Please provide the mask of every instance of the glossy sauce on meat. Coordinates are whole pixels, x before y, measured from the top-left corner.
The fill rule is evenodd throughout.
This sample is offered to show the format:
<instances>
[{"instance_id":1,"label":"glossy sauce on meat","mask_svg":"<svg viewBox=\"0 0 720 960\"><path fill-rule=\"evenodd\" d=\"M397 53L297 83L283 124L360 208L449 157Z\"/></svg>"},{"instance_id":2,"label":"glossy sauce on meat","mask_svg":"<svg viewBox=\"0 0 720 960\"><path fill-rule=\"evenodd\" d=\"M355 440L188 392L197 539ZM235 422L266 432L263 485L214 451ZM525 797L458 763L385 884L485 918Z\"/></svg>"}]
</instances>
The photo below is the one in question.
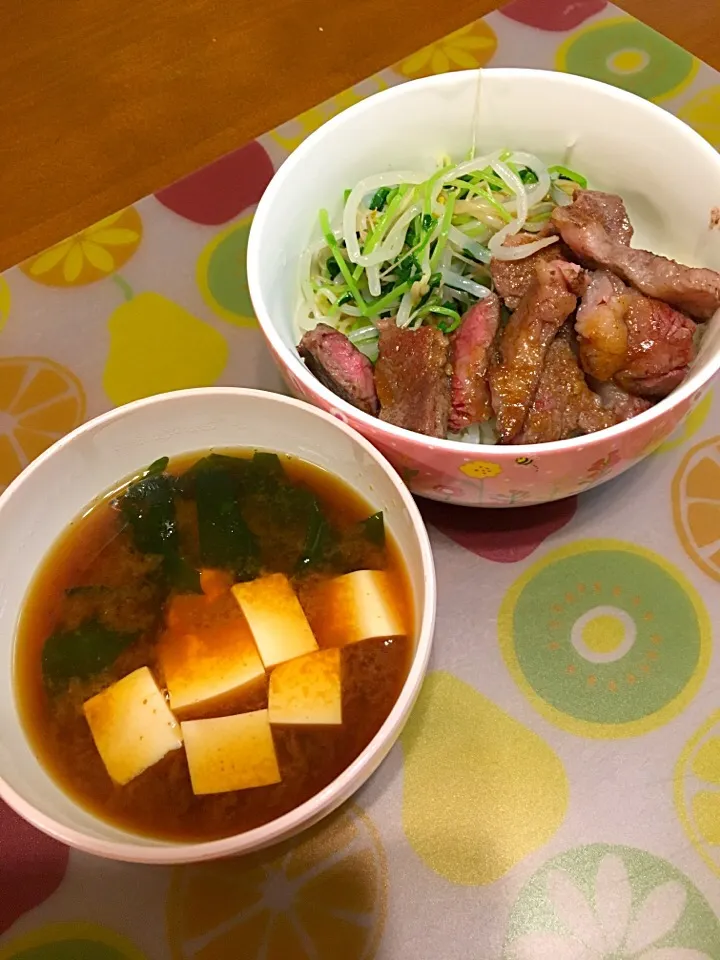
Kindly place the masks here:
<instances>
[{"instance_id":1,"label":"glossy sauce on meat","mask_svg":"<svg viewBox=\"0 0 720 960\"><path fill-rule=\"evenodd\" d=\"M170 840L197 841L224 837L262 825L297 807L335 779L369 743L392 709L407 676L413 649L412 598L405 568L394 542L356 534L373 509L345 484L316 467L290 457L279 460L291 486L312 493L338 537L339 546L322 568L292 579L301 600L313 578L328 578L354 569L383 568L391 575L408 637L365 641L342 648L342 725L335 727L272 727L282 779L281 784L197 797L192 791L184 748L175 750L126 785L118 786L110 779L93 740L83 712L83 702L139 667L148 666L160 682L156 648L169 602L180 594L157 579L158 557L139 552L113 500L118 491L100 500L64 532L39 570L25 600L16 643L15 682L21 715L33 749L51 775L76 802L111 823L134 832ZM57 631L72 631L88 621L101 621L105 628L138 636L107 669L89 678L73 679L57 690L48 686L43 674L43 650L47 639ZM270 494L256 497L245 519L262 546L262 572L290 572L304 533L290 522L279 527L273 520L277 505ZM193 496L175 498L184 559L199 567L198 517ZM217 623L240 616L237 603L228 591L211 606ZM245 712L267 706L267 689L256 690L222 712ZM198 454L171 462L168 474L183 475L202 456ZM253 451L231 451L232 456L247 461Z\"/></svg>"}]
</instances>

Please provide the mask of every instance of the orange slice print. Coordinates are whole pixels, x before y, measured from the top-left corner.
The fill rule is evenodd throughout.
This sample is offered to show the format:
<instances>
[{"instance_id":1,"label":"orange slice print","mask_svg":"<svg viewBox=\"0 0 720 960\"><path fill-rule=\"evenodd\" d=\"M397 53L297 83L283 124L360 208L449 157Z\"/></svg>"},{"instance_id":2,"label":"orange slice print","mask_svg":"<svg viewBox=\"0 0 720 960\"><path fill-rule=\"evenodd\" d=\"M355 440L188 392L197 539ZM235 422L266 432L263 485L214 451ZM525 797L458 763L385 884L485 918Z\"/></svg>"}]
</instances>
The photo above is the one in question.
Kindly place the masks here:
<instances>
[{"instance_id":1,"label":"orange slice print","mask_svg":"<svg viewBox=\"0 0 720 960\"><path fill-rule=\"evenodd\" d=\"M373 960L385 925L387 870L384 851L372 822L358 808L351 806L296 840L253 856L175 869L167 901L167 925L173 960L222 960L240 956L248 960Z\"/></svg>"},{"instance_id":2,"label":"orange slice print","mask_svg":"<svg viewBox=\"0 0 720 960\"><path fill-rule=\"evenodd\" d=\"M39 357L0 358L0 490L8 485L26 465L58 439L81 423L85 415L85 396L81 383L73 373L50 359Z\"/></svg>"},{"instance_id":3,"label":"orange slice print","mask_svg":"<svg viewBox=\"0 0 720 960\"><path fill-rule=\"evenodd\" d=\"M678 536L686 552L696 565L714 579L720 580L720 437L716 436L692 448L684 458L673 480L672 489L673 516Z\"/></svg>"}]
</instances>

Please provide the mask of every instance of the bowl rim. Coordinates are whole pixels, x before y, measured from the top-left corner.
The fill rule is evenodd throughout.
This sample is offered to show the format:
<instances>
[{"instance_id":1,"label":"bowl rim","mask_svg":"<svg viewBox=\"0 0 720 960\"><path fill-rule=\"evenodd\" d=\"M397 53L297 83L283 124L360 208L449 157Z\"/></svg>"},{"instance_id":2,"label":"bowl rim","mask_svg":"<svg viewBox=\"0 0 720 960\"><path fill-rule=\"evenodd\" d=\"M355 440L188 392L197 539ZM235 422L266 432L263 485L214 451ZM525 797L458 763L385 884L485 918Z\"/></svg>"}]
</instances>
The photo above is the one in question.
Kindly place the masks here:
<instances>
[{"instance_id":1,"label":"bowl rim","mask_svg":"<svg viewBox=\"0 0 720 960\"><path fill-rule=\"evenodd\" d=\"M196 398L202 401L215 396L234 397L241 401L263 400L300 409L343 434L372 458L389 478L409 514L418 544L424 581L425 597L418 625L414 657L401 691L389 714L369 744L333 781L298 807L260 827L217 840L195 842L161 841L148 837L148 843L135 842L140 836L127 832L127 839L101 839L90 837L81 830L63 825L39 810L6 782L0 773L0 798L31 824L50 836L76 849L108 859L138 863L164 865L190 863L251 853L298 834L323 818L344 802L370 778L395 742L419 693L431 653L435 622L437 595L435 567L429 537L419 510L409 491L391 464L369 441L347 424L306 402L270 391L238 387L200 387L159 394L115 408L87 421L57 441L30 464L0 495L0 512L9 509L15 492L63 448L72 445L79 436L93 432L108 423L138 414L148 407ZM23 736L31 751L32 747L20 717L16 699L13 704ZM69 797L72 803L101 824L109 825ZM13 648L15 643L15 628L13 624Z\"/></svg>"},{"instance_id":2,"label":"bowl rim","mask_svg":"<svg viewBox=\"0 0 720 960\"><path fill-rule=\"evenodd\" d=\"M460 454L467 459L504 456L527 457L591 448L609 441L613 445L640 426L649 425L663 418L669 411L700 394L720 368L720 350L714 361L709 361L705 372L694 381L689 377L669 394L646 411L612 426L583 436L537 444L485 444L431 437L390 424L361 410L335 394L312 375L300 358L297 350L287 348L265 304L261 285L262 237L266 222L277 195L287 180L328 132L340 127L350 119L372 110L377 102L401 98L411 89L449 87L482 73L489 73L501 79L520 79L530 83L540 75L549 83L602 91L604 95L662 120L676 134L694 142L695 147L720 169L720 154L698 133L677 117L651 101L607 83L570 73L537 68L505 67L489 67L456 71L405 81L371 95L329 119L309 135L278 168L258 203L251 226L247 250L247 271L248 287L259 325L271 348L283 367L291 372L311 395L316 395L329 406L335 408L352 423L373 431L377 436L406 443L411 440L432 451Z\"/></svg>"}]
</instances>

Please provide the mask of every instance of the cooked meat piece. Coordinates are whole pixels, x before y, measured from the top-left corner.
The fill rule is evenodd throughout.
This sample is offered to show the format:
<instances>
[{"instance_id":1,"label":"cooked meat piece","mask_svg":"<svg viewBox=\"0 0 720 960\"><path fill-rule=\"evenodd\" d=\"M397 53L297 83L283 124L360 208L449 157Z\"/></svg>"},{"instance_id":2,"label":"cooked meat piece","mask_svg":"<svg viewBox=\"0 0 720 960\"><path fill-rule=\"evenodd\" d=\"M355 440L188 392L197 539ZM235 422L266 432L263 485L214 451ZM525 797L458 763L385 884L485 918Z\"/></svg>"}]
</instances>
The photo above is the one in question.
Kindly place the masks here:
<instances>
[{"instance_id":1,"label":"cooked meat piece","mask_svg":"<svg viewBox=\"0 0 720 960\"><path fill-rule=\"evenodd\" d=\"M563 239L577 257L587 264L610 271L646 295L666 302L700 319L709 319L720 307L720 273L704 268L688 267L647 251L631 248L611 235L604 224L582 200L581 192L573 204L555 209L551 217Z\"/></svg>"},{"instance_id":2,"label":"cooked meat piece","mask_svg":"<svg viewBox=\"0 0 720 960\"><path fill-rule=\"evenodd\" d=\"M611 381L601 382L589 378L589 385L599 396L604 408L611 412L618 422L630 419L643 412L653 406L653 401L630 394L617 384Z\"/></svg>"},{"instance_id":3,"label":"cooked meat piece","mask_svg":"<svg viewBox=\"0 0 720 960\"><path fill-rule=\"evenodd\" d=\"M695 324L691 319L661 301L647 297L627 287L616 277L606 272L596 272L592 277L577 313L576 328L578 336L580 358L583 369L598 381L613 380L627 391L638 396L655 397L665 396L685 378L688 365L695 354L693 339Z\"/></svg>"},{"instance_id":4,"label":"cooked meat piece","mask_svg":"<svg viewBox=\"0 0 720 960\"><path fill-rule=\"evenodd\" d=\"M616 417L603 407L599 396L590 389L581 370L569 339L560 333L549 347L533 404L528 414L523 431L516 438L517 443L538 443L564 439L605 429L617 422Z\"/></svg>"},{"instance_id":5,"label":"cooked meat piece","mask_svg":"<svg viewBox=\"0 0 720 960\"><path fill-rule=\"evenodd\" d=\"M497 292L509 310L515 310L535 277L535 265L541 261L548 262L561 259L563 255L556 242L523 259L508 261L492 258L490 264L491 276ZM527 233L519 233L508 238L503 245L514 247L537 241L538 236Z\"/></svg>"},{"instance_id":6,"label":"cooked meat piece","mask_svg":"<svg viewBox=\"0 0 720 960\"><path fill-rule=\"evenodd\" d=\"M377 415L379 406L371 362L343 333L322 322L304 334L297 349L309 369L317 379L338 396L367 413Z\"/></svg>"},{"instance_id":7,"label":"cooked meat piece","mask_svg":"<svg viewBox=\"0 0 720 960\"><path fill-rule=\"evenodd\" d=\"M624 245L629 246L634 230L628 216L624 202L619 195L597 191L577 189L574 194L574 202L575 216L583 219L601 224L604 228L608 236Z\"/></svg>"},{"instance_id":8,"label":"cooked meat piece","mask_svg":"<svg viewBox=\"0 0 720 960\"><path fill-rule=\"evenodd\" d=\"M492 416L489 387L487 381L487 372L490 360L490 351L498 328L500 317L500 301L492 294L468 309L459 328L451 337L451 359L453 370L451 385L451 410L448 428L456 433L472 424L484 422Z\"/></svg>"},{"instance_id":9,"label":"cooked meat piece","mask_svg":"<svg viewBox=\"0 0 720 960\"><path fill-rule=\"evenodd\" d=\"M444 438L447 432L450 409L450 384L449 345L447 337L435 328L426 325L415 330L397 328L393 321L383 321L379 326L379 356L375 368L375 378L380 407L380 419L397 426L433 437Z\"/></svg>"},{"instance_id":10,"label":"cooked meat piece","mask_svg":"<svg viewBox=\"0 0 720 960\"><path fill-rule=\"evenodd\" d=\"M625 316L628 332L628 362L615 376L615 381L630 393L646 397L665 397L686 377L689 363L694 359L695 353L694 339L695 325L693 321L664 302L630 291L628 297L628 308Z\"/></svg>"},{"instance_id":11,"label":"cooked meat piece","mask_svg":"<svg viewBox=\"0 0 720 960\"><path fill-rule=\"evenodd\" d=\"M490 368L489 379L493 407L497 420L497 429L501 442L510 443L522 429L528 412L533 402L549 345L562 325L575 309L577 298L570 288L570 283L577 280L581 270L578 266L561 261L547 262L540 259L535 266L536 276L504 330L499 345L499 356Z\"/></svg>"},{"instance_id":12,"label":"cooked meat piece","mask_svg":"<svg viewBox=\"0 0 720 960\"><path fill-rule=\"evenodd\" d=\"M612 274L604 271L592 273L578 309L575 328L579 338L579 349L583 370L601 381L609 380L627 363L628 333L625 317L627 302L625 295L628 291L624 284Z\"/></svg>"}]
</instances>

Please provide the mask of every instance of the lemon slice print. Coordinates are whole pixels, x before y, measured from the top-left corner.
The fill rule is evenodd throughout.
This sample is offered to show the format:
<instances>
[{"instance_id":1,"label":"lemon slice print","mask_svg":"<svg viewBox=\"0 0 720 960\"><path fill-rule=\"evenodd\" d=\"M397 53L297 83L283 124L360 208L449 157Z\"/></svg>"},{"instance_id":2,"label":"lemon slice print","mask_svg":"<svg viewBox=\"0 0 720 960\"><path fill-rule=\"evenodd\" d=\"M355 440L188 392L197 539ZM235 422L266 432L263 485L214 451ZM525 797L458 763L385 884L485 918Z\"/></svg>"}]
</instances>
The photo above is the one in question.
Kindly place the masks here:
<instances>
[{"instance_id":1,"label":"lemon slice print","mask_svg":"<svg viewBox=\"0 0 720 960\"><path fill-rule=\"evenodd\" d=\"M0 945L0 960L146 960L145 956L128 940L108 928L90 923L58 923L47 925Z\"/></svg>"},{"instance_id":2,"label":"lemon slice print","mask_svg":"<svg viewBox=\"0 0 720 960\"><path fill-rule=\"evenodd\" d=\"M296 840L262 853L234 860L175 868L167 901L167 929L173 960L227 960L232 957L258 960L373 960L385 925L387 870L384 851L372 821L353 804Z\"/></svg>"},{"instance_id":3,"label":"lemon slice print","mask_svg":"<svg viewBox=\"0 0 720 960\"><path fill-rule=\"evenodd\" d=\"M680 820L693 846L711 869L720 877L720 711L715 711L693 736L682 751L676 767L674 781L675 802Z\"/></svg>"},{"instance_id":4,"label":"lemon slice print","mask_svg":"<svg viewBox=\"0 0 720 960\"><path fill-rule=\"evenodd\" d=\"M696 565L713 579L720 580L720 437L716 436L693 447L687 454L680 465L673 480L671 495L675 528L683 548Z\"/></svg>"},{"instance_id":5,"label":"lemon slice print","mask_svg":"<svg viewBox=\"0 0 720 960\"><path fill-rule=\"evenodd\" d=\"M142 222L135 207L129 207L108 217L70 238L55 245L20 265L20 269L32 280L47 286L71 287L85 285L106 277L124 265L136 251L142 239Z\"/></svg>"},{"instance_id":6,"label":"lemon slice print","mask_svg":"<svg viewBox=\"0 0 720 960\"><path fill-rule=\"evenodd\" d=\"M587 737L615 738L639 735L664 724L682 710L694 696L708 668L711 635L708 615L696 590L665 558L635 545L613 540L587 540L556 550L527 570L507 592L500 609L499 632L503 655L514 678L537 711L563 729Z\"/></svg>"},{"instance_id":7,"label":"lemon slice print","mask_svg":"<svg viewBox=\"0 0 720 960\"><path fill-rule=\"evenodd\" d=\"M58 439L81 423L85 415L85 396L81 383L71 371L47 358L39 357L0 357L0 490L10 483L28 463Z\"/></svg>"},{"instance_id":8,"label":"lemon slice print","mask_svg":"<svg viewBox=\"0 0 720 960\"><path fill-rule=\"evenodd\" d=\"M556 69L605 82L652 100L661 101L675 96L690 83L697 71L699 63L691 54L665 37L630 16L604 19L589 24L570 36L559 48L556 57Z\"/></svg>"}]
</instances>

